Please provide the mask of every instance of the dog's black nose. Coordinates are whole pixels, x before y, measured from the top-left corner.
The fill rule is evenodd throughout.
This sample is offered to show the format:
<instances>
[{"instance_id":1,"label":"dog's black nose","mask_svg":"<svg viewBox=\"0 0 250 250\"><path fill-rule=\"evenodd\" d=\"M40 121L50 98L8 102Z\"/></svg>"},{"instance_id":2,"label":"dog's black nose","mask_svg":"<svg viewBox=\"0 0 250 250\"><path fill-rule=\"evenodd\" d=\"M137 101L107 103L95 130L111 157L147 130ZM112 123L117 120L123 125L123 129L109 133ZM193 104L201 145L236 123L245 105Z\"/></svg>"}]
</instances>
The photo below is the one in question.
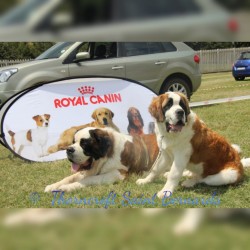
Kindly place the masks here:
<instances>
[{"instance_id":1,"label":"dog's black nose","mask_svg":"<svg viewBox=\"0 0 250 250\"><path fill-rule=\"evenodd\" d=\"M176 110L176 113L178 117L183 117L184 113L185 112L181 109L177 109L179 110Z\"/></svg>"},{"instance_id":2,"label":"dog's black nose","mask_svg":"<svg viewBox=\"0 0 250 250\"><path fill-rule=\"evenodd\" d=\"M46 121L45 126L48 126L48 123Z\"/></svg>"},{"instance_id":3,"label":"dog's black nose","mask_svg":"<svg viewBox=\"0 0 250 250\"><path fill-rule=\"evenodd\" d=\"M75 151L76 150L72 147L69 147L69 149L68 147L66 151L68 155L70 155L74 153Z\"/></svg>"},{"instance_id":4,"label":"dog's black nose","mask_svg":"<svg viewBox=\"0 0 250 250\"><path fill-rule=\"evenodd\" d=\"M108 123L107 118L103 118L103 121L104 125L108 125Z\"/></svg>"}]
</instances>

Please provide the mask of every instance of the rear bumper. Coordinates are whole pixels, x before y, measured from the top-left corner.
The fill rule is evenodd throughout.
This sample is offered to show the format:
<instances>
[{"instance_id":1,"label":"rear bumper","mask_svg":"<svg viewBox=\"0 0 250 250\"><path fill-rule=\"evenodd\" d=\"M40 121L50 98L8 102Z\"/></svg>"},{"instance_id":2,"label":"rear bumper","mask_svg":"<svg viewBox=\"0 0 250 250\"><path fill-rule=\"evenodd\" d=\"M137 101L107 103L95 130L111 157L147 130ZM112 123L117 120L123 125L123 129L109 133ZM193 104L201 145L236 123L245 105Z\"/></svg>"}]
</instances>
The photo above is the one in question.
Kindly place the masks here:
<instances>
[{"instance_id":1,"label":"rear bumper","mask_svg":"<svg viewBox=\"0 0 250 250\"><path fill-rule=\"evenodd\" d=\"M192 79L192 86L193 90L192 88L192 93L196 91L198 91L196 90L200 87L201 83L201 77L202 75L200 74L196 74L198 75L193 75L191 81Z\"/></svg>"},{"instance_id":2,"label":"rear bumper","mask_svg":"<svg viewBox=\"0 0 250 250\"><path fill-rule=\"evenodd\" d=\"M232 74L234 77L240 77L241 76L246 77L250 76L250 69L242 70L237 70L234 68L233 67Z\"/></svg>"}]
</instances>

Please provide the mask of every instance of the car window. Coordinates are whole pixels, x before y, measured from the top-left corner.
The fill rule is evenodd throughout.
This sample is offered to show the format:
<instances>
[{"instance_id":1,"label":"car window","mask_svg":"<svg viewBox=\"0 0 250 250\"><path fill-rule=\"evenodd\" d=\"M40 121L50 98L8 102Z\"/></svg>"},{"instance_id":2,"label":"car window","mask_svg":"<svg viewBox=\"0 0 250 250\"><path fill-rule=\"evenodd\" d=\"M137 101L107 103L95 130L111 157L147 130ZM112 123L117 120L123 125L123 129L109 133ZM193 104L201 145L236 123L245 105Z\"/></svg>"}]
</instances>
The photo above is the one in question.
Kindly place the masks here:
<instances>
[{"instance_id":1,"label":"car window","mask_svg":"<svg viewBox=\"0 0 250 250\"><path fill-rule=\"evenodd\" d=\"M114 15L117 20L140 20L149 18L168 17L182 15L189 15L193 14L200 13L202 10L200 6L196 0L174 0L176 1L170 0L156 0L152 1L138 0L125 0L127 1L120 0L116 0L117 6Z\"/></svg>"},{"instance_id":2,"label":"car window","mask_svg":"<svg viewBox=\"0 0 250 250\"><path fill-rule=\"evenodd\" d=\"M177 50L175 46L170 42L164 42L162 45L164 46L165 52L172 52Z\"/></svg>"},{"instance_id":3,"label":"car window","mask_svg":"<svg viewBox=\"0 0 250 250\"><path fill-rule=\"evenodd\" d=\"M144 55L149 53L148 46L149 45L145 42L129 42L124 44L124 48L125 56L129 57L130 56Z\"/></svg>"},{"instance_id":4,"label":"car window","mask_svg":"<svg viewBox=\"0 0 250 250\"><path fill-rule=\"evenodd\" d=\"M250 59L250 52L245 52L247 53L242 53L239 59L240 60L246 60Z\"/></svg>"},{"instance_id":5,"label":"car window","mask_svg":"<svg viewBox=\"0 0 250 250\"><path fill-rule=\"evenodd\" d=\"M149 50L149 54L161 53L165 52L165 50L162 44L162 43L153 42L149 42L148 45Z\"/></svg>"},{"instance_id":6,"label":"car window","mask_svg":"<svg viewBox=\"0 0 250 250\"><path fill-rule=\"evenodd\" d=\"M77 49L76 53L85 52L89 52L89 47L90 43L86 42L82 44L77 48Z\"/></svg>"},{"instance_id":7,"label":"car window","mask_svg":"<svg viewBox=\"0 0 250 250\"><path fill-rule=\"evenodd\" d=\"M94 44L94 48L93 51L94 51L92 59L97 60L102 59L113 58L117 57L117 43L115 42L98 42Z\"/></svg>"},{"instance_id":8,"label":"car window","mask_svg":"<svg viewBox=\"0 0 250 250\"><path fill-rule=\"evenodd\" d=\"M144 55L151 54L169 52L176 51L176 47L170 42L163 43L157 42L147 42L149 43L143 42L127 42L129 43L124 43L124 56L128 56L126 57L133 56Z\"/></svg>"},{"instance_id":9,"label":"car window","mask_svg":"<svg viewBox=\"0 0 250 250\"><path fill-rule=\"evenodd\" d=\"M73 44L73 42L61 42L56 44L47 50L35 59L38 60L47 59L58 58L66 52Z\"/></svg>"}]
</instances>

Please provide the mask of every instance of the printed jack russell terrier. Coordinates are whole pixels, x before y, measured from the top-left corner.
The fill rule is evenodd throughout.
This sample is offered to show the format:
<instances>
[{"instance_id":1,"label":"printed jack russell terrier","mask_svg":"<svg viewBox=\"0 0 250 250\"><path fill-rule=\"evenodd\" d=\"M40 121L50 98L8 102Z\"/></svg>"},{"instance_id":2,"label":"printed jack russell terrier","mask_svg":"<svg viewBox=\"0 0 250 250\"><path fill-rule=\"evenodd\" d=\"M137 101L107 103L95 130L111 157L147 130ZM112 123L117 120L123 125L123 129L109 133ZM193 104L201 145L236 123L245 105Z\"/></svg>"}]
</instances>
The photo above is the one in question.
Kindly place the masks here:
<instances>
[{"instance_id":1,"label":"printed jack russell terrier","mask_svg":"<svg viewBox=\"0 0 250 250\"><path fill-rule=\"evenodd\" d=\"M49 114L46 114L42 115L37 115L31 118L36 121L37 128L25 130L17 132L14 132L10 130L8 132L11 137L11 143L13 147L13 149L17 154L21 155L22 151L23 150L25 146L32 146L35 152L38 157L42 157L47 155L46 151L46 145L48 137L48 128L49 124L50 116Z\"/></svg>"}]
</instances>

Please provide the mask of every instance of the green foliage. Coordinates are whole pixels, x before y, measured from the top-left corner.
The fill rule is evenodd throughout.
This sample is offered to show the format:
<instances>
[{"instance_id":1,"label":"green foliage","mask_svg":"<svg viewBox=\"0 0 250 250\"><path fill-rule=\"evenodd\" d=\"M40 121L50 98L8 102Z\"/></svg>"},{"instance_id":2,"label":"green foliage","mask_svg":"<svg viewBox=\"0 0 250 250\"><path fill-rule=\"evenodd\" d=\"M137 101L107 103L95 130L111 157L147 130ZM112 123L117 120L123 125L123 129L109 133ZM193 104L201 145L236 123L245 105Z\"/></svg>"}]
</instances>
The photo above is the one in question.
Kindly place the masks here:
<instances>
[{"instance_id":1,"label":"green foliage","mask_svg":"<svg viewBox=\"0 0 250 250\"><path fill-rule=\"evenodd\" d=\"M206 50L219 49L234 48L246 47L250 47L250 42L186 42L186 44L195 50Z\"/></svg>"},{"instance_id":2,"label":"green foliage","mask_svg":"<svg viewBox=\"0 0 250 250\"><path fill-rule=\"evenodd\" d=\"M7 60L22 59L33 59L35 58L54 44L55 43L49 42L12 42L8 43L4 42L0 42L0 60L9 59Z\"/></svg>"}]
</instances>

